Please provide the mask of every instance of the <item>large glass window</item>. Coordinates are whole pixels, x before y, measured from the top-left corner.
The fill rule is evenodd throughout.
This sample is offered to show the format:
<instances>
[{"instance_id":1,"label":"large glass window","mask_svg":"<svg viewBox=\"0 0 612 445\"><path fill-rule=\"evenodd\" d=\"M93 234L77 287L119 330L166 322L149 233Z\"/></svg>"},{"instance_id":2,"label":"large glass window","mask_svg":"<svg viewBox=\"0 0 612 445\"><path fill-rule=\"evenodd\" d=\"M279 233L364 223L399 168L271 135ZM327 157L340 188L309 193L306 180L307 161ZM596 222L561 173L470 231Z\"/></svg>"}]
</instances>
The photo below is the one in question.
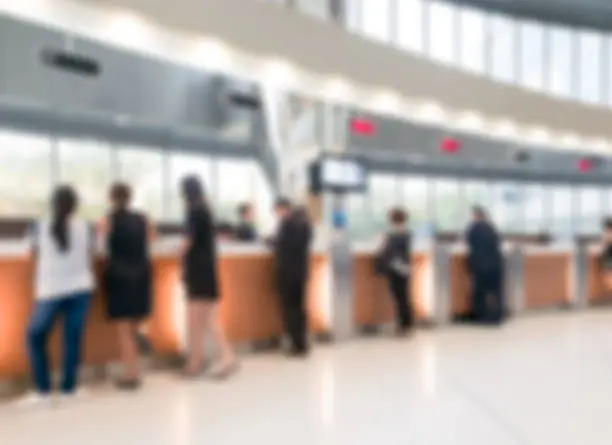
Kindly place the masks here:
<instances>
[{"instance_id":1,"label":"large glass window","mask_svg":"<svg viewBox=\"0 0 612 445\"><path fill-rule=\"evenodd\" d=\"M459 216L463 206L465 205L464 201L460 195L459 184L457 180L451 179L438 179L434 181L436 229L443 231L452 231L461 229L461 222Z\"/></svg>"},{"instance_id":2,"label":"large glass window","mask_svg":"<svg viewBox=\"0 0 612 445\"><path fill-rule=\"evenodd\" d=\"M387 215L390 208L398 204L399 197L398 180L395 176L383 174L378 174L370 176L369 183L368 199L372 214L372 228L373 234L378 234L387 230L388 226L387 219Z\"/></svg>"},{"instance_id":3,"label":"large glass window","mask_svg":"<svg viewBox=\"0 0 612 445\"><path fill-rule=\"evenodd\" d=\"M548 91L560 96L568 97L572 95L573 81L573 71L575 66L572 33L569 29L558 27L554 27L549 30L550 47L548 70Z\"/></svg>"},{"instance_id":4,"label":"large glass window","mask_svg":"<svg viewBox=\"0 0 612 445\"><path fill-rule=\"evenodd\" d=\"M390 37L390 0L361 0L362 7L361 16L361 29L364 34L374 39L384 41L389 41Z\"/></svg>"},{"instance_id":5,"label":"large glass window","mask_svg":"<svg viewBox=\"0 0 612 445\"><path fill-rule=\"evenodd\" d=\"M512 232L514 233L523 231L522 216L523 187L520 183L508 182L501 182L497 183L488 183L492 190L491 195L490 216L495 223L500 232Z\"/></svg>"},{"instance_id":6,"label":"large glass window","mask_svg":"<svg viewBox=\"0 0 612 445\"><path fill-rule=\"evenodd\" d=\"M485 14L477 10L467 9L460 10L460 65L467 70L479 73L485 71Z\"/></svg>"},{"instance_id":7,"label":"large glass window","mask_svg":"<svg viewBox=\"0 0 612 445\"><path fill-rule=\"evenodd\" d=\"M519 27L520 31L520 83L525 86L537 89L542 88L543 84L544 70L544 29L542 25L529 22L522 22Z\"/></svg>"},{"instance_id":8,"label":"large glass window","mask_svg":"<svg viewBox=\"0 0 612 445\"><path fill-rule=\"evenodd\" d=\"M408 50L416 52L420 52L424 51L424 28L423 23L425 18L424 9L425 8L423 0L402 0L397 2L398 13L397 16L397 34L399 46Z\"/></svg>"},{"instance_id":9,"label":"large glass window","mask_svg":"<svg viewBox=\"0 0 612 445\"><path fill-rule=\"evenodd\" d=\"M160 149L135 147L133 148L120 148L117 152L118 166L119 176L121 180L127 182L133 188L133 196L134 206L143 211L153 220L160 220L164 218L164 195L165 191L164 162L164 154Z\"/></svg>"},{"instance_id":10,"label":"large glass window","mask_svg":"<svg viewBox=\"0 0 612 445\"><path fill-rule=\"evenodd\" d=\"M403 201L402 205L406 208L409 213L409 217L410 227L415 237L420 238L426 237L431 235L431 215L429 215L430 208L429 203L431 180L426 177L418 176L410 176L402 178L402 195Z\"/></svg>"},{"instance_id":11,"label":"large glass window","mask_svg":"<svg viewBox=\"0 0 612 445\"><path fill-rule=\"evenodd\" d=\"M367 197L364 195L348 195L347 202L348 231L351 239L358 241L373 241L376 235L372 225L372 216L367 201Z\"/></svg>"},{"instance_id":12,"label":"large glass window","mask_svg":"<svg viewBox=\"0 0 612 445\"><path fill-rule=\"evenodd\" d=\"M82 216L92 220L97 220L105 214L108 208L108 190L110 185L115 178L113 160L113 149L108 145L97 141L77 139L73 140L61 140L58 145L59 169L59 182L72 184L78 190L80 197L80 212Z\"/></svg>"},{"instance_id":13,"label":"large glass window","mask_svg":"<svg viewBox=\"0 0 612 445\"><path fill-rule=\"evenodd\" d=\"M567 241L571 239L573 231L573 225L572 218L576 209L573 208L574 201L571 187L563 185L551 185L549 198L551 203L550 208L551 216L549 226L550 231L557 241Z\"/></svg>"},{"instance_id":14,"label":"large glass window","mask_svg":"<svg viewBox=\"0 0 612 445\"><path fill-rule=\"evenodd\" d=\"M254 170L256 167L252 161L242 160L222 160L217 162L217 174L216 195L215 206L218 219L231 222L236 222L237 218L237 208L242 203L249 202L253 202L254 198L255 175Z\"/></svg>"},{"instance_id":15,"label":"large glass window","mask_svg":"<svg viewBox=\"0 0 612 445\"><path fill-rule=\"evenodd\" d=\"M490 29L491 55L491 76L495 79L511 82L516 80L515 77L516 61L515 59L517 40L516 24L510 19L502 16L492 16L490 19L489 31Z\"/></svg>"},{"instance_id":16,"label":"large glass window","mask_svg":"<svg viewBox=\"0 0 612 445\"><path fill-rule=\"evenodd\" d=\"M169 198L169 204L168 219L175 221L183 221L184 217L184 211L180 187L181 181L187 176L193 175L201 179L207 195L212 201L211 192L213 179L212 178L212 162L205 156L182 153L175 153L168 156L169 181L166 193Z\"/></svg>"},{"instance_id":17,"label":"large glass window","mask_svg":"<svg viewBox=\"0 0 612 445\"><path fill-rule=\"evenodd\" d=\"M578 195L576 201L579 208L579 217L577 221L576 228L577 232L581 234L596 234L600 232L601 222L603 215L603 190L598 187L580 187L576 189Z\"/></svg>"},{"instance_id":18,"label":"large glass window","mask_svg":"<svg viewBox=\"0 0 612 445\"><path fill-rule=\"evenodd\" d=\"M524 196L522 205L524 206L524 231L528 233L540 233L548 231L548 217L547 213L551 203L547 199L548 195L543 185L537 184L526 184L523 189Z\"/></svg>"},{"instance_id":19,"label":"large glass window","mask_svg":"<svg viewBox=\"0 0 612 445\"><path fill-rule=\"evenodd\" d=\"M429 35L427 40L429 46L428 51L430 56L434 59L442 62L451 63L456 60L455 48L456 48L455 42L456 8L452 5L432 1L429 5L429 11L428 15L429 21L429 25L428 29Z\"/></svg>"},{"instance_id":20,"label":"large glass window","mask_svg":"<svg viewBox=\"0 0 612 445\"><path fill-rule=\"evenodd\" d=\"M578 78L579 82L578 87L578 95L581 100L592 103L597 103L601 101L601 75L603 67L601 62L602 46L602 36L593 32L580 32L578 35L578 50L579 56L577 65L579 72Z\"/></svg>"},{"instance_id":21,"label":"large glass window","mask_svg":"<svg viewBox=\"0 0 612 445\"><path fill-rule=\"evenodd\" d=\"M0 213L1 217L12 216L24 216L31 217L44 215L48 208L48 203L52 181L51 172L51 147L50 140L45 138L10 132L0 132L0 163L2 170L0 177Z\"/></svg>"}]
</instances>

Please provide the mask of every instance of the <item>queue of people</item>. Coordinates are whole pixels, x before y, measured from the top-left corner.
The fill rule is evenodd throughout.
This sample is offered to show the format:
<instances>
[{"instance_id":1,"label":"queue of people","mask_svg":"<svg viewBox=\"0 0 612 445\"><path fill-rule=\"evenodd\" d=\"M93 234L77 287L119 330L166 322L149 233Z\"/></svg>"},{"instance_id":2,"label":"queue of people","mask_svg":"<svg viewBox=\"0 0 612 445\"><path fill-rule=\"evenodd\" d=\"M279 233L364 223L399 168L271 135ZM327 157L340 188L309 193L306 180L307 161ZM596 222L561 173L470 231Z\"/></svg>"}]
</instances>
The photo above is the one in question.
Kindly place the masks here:
<instances>
[{"instance_id":1,"label":"queue of people","mask_svg":"<svg viewBox=\"0 0 612 445\"><path fill-rule=\"evenodd\" d=\"M63 378L59 390L62 396L69 397L77 394L77 380L87 316L96 284L92 261L97 244L106 246L107 260L101 283L107 296L105 303L107 318L116 325L123 375L115 382L119 390L136 391L142 384L138 338L142 324L151 314L153 299L151 245L156 236L154 227L145 215L131 208L131 188L125 183L116 183L110 188L108 214L99 222L96 229L78 216L79 198L75 189L68 185L58 186L52 195L50 217L35 224L31 235L36 259L35 304L27 332L27 344L35 390L31 402L50 402L53 391L47 348L48 338L57 320L63 319ZM184 378L195 378L205 374L220 379L227 378L239 369L236 356L220 322L218 310L220 295L218 281L216 240L220 238L247 241L257 240L252 207L247 203L238 208L240 223L236 229L227 224L215 226L212 210L207 202L203 185L196 176L188 176L180 185L185 208L184 239L182 251L183 277L187 301L187 355L183 372ZM305 211L292 205L289 200L282 198L275 203L275 210L280 221L278 232L274 239L281 312L292 344L291 355L305 356L308 351L305 291L308 277L311 227ZM209 332L221 353L217 363L211 364L204 353L204 335Z\"/></svg>"}]
</instances>

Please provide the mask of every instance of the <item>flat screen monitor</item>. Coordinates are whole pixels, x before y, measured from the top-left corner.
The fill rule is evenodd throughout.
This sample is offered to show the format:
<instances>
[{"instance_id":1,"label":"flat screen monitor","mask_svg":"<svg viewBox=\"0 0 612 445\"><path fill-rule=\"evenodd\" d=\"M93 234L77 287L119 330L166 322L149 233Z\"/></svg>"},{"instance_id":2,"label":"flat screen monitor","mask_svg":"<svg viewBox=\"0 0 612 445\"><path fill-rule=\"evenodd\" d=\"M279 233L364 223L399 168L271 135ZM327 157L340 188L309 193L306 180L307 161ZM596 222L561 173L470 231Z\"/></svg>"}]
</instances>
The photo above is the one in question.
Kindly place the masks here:
<instances>
[{"instance_id":1,"label":"flat screen monitor","mask_svg":"<svg viewBox=\"0 0 612 445\"><path fill-rule=\"evenodd\" d=\"M350 192L362 192L366 190L367 184L367 171L364 164L353 158L324 157L316 161L311 167L311 191L318 193L328 191L341 193Z\"/></svg>"}]
</instances>

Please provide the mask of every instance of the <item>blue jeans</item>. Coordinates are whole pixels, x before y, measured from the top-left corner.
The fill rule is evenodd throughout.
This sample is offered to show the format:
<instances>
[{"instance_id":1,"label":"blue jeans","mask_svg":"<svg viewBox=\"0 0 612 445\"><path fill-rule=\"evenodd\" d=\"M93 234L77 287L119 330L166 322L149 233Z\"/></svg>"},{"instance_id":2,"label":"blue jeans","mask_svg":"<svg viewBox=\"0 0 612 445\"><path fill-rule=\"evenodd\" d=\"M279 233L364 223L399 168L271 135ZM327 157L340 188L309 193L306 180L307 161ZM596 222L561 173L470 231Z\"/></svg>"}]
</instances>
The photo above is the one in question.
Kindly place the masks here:
<instances>
[{"instance_id":1,"label":"blue jeans","mask_svg":"<svg viewBox=\"0 0 612 445\"><path fill-rule=\"evenodd\" d=\"M81 360L82 338L87 314L92 294L88 291L80 291L46 301L37 301L32 315L27 333L27 341L34 383L38 391L43 394L49 394L52 389L47 348L48 337L58 316L62 315L64 320L64 346L63 379L61 389L63 393L71 393L75 390L79 365Z\"/></svg>"}]
</instances>

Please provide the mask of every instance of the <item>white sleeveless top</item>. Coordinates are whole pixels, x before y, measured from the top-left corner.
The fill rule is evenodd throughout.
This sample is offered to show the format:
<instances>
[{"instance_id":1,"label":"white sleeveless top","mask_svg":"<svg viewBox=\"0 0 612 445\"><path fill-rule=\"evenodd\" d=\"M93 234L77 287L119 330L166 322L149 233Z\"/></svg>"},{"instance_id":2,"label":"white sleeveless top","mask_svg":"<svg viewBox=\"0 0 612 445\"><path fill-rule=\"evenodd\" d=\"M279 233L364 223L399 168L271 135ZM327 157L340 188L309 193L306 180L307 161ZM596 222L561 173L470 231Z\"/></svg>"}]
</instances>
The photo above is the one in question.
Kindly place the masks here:
<instances>
[{"instance_id":1,"label":"white sleeveless top","mask_svg":"<svg viewBox=\"0 0 612 445\"><path fill-rule=\"evenodd\" d=\"M94 286L94 274L92 268L92 249L93 243L91 231L88 222L74 218L68 220L68 236L69 242L67 251L61 250L51 232L51 220L44 220L39 222L34 233L34 242L38 252L36 268L36 300L46 300L64 297L68 294L81 291L91 291Z\"/></svg>"}]
</instances>

